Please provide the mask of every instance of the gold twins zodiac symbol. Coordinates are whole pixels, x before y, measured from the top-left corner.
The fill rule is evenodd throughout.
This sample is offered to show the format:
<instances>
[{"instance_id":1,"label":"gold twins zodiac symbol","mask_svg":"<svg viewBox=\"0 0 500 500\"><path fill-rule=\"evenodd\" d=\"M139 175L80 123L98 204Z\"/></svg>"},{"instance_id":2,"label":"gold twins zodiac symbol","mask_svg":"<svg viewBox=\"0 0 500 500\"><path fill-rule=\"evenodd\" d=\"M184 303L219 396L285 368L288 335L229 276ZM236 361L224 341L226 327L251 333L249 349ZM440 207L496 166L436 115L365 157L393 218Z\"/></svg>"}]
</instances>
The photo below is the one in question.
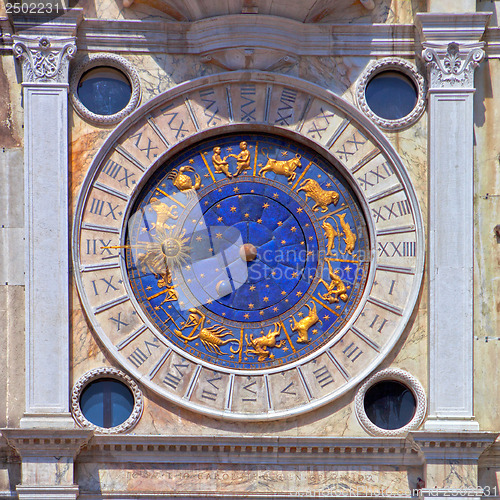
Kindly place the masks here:
<instances>
[{"instance_id":1,"label":"gold twins zodiac symbol","mask_svg":"<svg viewBox=\"0 0 500 500\"><path fill-rule=\"evenodd\" d=\"M295 179L296 175L295 170L301 166L301 160L300 162L301 155L297 153L295 158L290 159L285 161L281 160L271 159L266 152L266 155L268 159L266 165L259 170L258 175L265 178L265 173L270 171L275 173L279 175L283 175L287 177L288 183L291 183ZM267 150L263 149L263 152Z\"/></svg>"},{"instance_id":2,"label":"gold twins zodiac symbol","mask_svg":"<svg viewBox=\"0 0 500 500\"><path fill-rule=\"evenodd\" d=\"M344 236L343 240L345 244L345 249L343 253L340 247L340 242L339 245L339 252L343 255L348 254L356 258L356 254L352 254L355 247L356 240L356 236L352 231L349 223L345 221L345 214L336 215L339 219L343 231L339 231L339 228L336 219L334 219L337 229L334 228L331 224L324 220L322 224L327 240L327 249L326 256L332 255L332 251L335 247L335 238L338 237Z\"/></svg>"},{"instance_id":3,"label":"gold twins zodiac symbol","mask_svg":"<svg viewBox=\"0 0 500 500\"><path fill-rule=\"evenodd\" d=\"M321 206L322 212L328 211L328 205L332 203L335 205L339 202L339 193L333 191L323 190L317 181L313 179L307 179L301 183L297 192L303 191L305 192L306 200L307 202L308 197L312 198L316 203L312 208L313 211L317 211Z\"/></svg>"},{"instance_id":4,"label":"gold twins zodiac symbol","mask_svg":"<svg viewBox=\"0 0 500 500\"><path fill-rule=\"evenodd\" d=\"M204 325L206 316L198 310L194 308L189 309L190 314L186 323L181 329L174 330L176 335L187 342L194 340L199 339L208 350L215 354L223 354L220 347L231 342L236 342L239 349L235 350L230 346L230 351L234 354L238 353L241 348L241 344L239 340L233 337L232 338L224 339L227 335L232 335L232 332L223 326L218 324L205 328ZM193 328L189 336L182 335L181 330L192 327ZM172 317L166 313L174 324L177 326ZM196 335L195 333L199 328L199 332Z\"/></svg>"},{"instance_id":5,"label":"gold twins zodiac symbol","mask_svg":"<svg viewBox=\"0 0 500 500\"><path fill-rule=\"evenodd\" d=\"M313 301L312 307L307 304L305 304L309 311L308 315L297 322L292 314L290 320L291 330L298 333L297 343L309 343L308 331L312 326L318 322L322 323L317 314L316 305Z\"/></svg>"},{"instance_id":6,"label":"gold twins zodiac symbol","mask_svg":"<svg viewBox=\"0 0 500 500\"><path fill-rule=\"evenodd\" d=\"M274 359L274 354L267 350L269 348L280 348L287 342L283 339L276 343L276 337L280 335L281 325L278 323L274 323L274 329L271 328L267 334L254 339L252 333L250 333L250 343L246 334L245 335L247 346L245 353L258 355L258 362L262 362L268 359Z\"/></svg>"},{"instance_id":7,"label":"gold twins zodiac symbol","mask_svg":"<svg viewBox=\"0 0 500 500\"><path fill-rule=\"evenodd\" d=\"M168 174L167 179L172 180L173 184L179 191L184 192L192 190L192 189L197 190L201 187L201 179L200 175L196 173L193 167L189 166L183 166L178 169L174 169ZM194 185L191 177L183 172L194 172L195 181Z\"/></svg>"},{"instance_id":8,"label":"gold twins zodiac symbol","mask_svg":"<svg viewBox=\"0 0 500 500\"><path fill-rule=\"evenodd\" d=\"M213 148L212 163L216 173L224 173L229 178L236 177L244 171L250 169L250 164L251 158L247 143L243 141L239 144L240 152L238 155L230 154L222 158L220 155L221 153L221 149L218 145ZM231 157L235 158L237 162L237 169L233 176L229 171L229 164L226 160Z\"/></svg>"},{"instance_id":9,"label":"gold twins zodiac symbol","mask_svg":"<svg viewBox=\"0 0 500 500\"><path fill-rule=\"evenodd\" d=\"M329 261L327 262L329 269L329 274L331 282L329 283L320 278L319 283L321 283L326 287L327 291L323 294L317 294L320 298L329 302L330 303L339 303L339 296L342 301L347 302L348 298L346 286L338 275L338 268L334 272Z\"/></svg>"}]
</instances>

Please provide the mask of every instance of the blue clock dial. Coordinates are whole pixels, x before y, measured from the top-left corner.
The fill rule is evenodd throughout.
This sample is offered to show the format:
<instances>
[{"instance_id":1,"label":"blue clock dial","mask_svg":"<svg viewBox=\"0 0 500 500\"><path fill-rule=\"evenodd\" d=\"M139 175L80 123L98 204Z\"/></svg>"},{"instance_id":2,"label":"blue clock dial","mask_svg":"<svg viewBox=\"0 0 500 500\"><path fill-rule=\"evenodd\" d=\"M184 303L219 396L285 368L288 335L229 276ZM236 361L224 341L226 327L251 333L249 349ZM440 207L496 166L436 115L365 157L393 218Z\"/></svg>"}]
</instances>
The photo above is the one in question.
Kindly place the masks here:
<instances>
[{"instance_id":1,"label":"blue clock dial","mask_svg":"<svg viewBox=\"0 0 500 500\"><path fill-rule=\"evenodd\" d=\"M305 146L277 136L248 133L213 138L189 147L160 166L137 195L129 217L126 246L126 266L131 288L145 315L175 348L213 365L239 370L260 370L290 363L308 355L333 339L354 313L363 293L370 265L370 243L366 221L355 194L342 174L334 165Z\"/></svg>"}]
</instances>

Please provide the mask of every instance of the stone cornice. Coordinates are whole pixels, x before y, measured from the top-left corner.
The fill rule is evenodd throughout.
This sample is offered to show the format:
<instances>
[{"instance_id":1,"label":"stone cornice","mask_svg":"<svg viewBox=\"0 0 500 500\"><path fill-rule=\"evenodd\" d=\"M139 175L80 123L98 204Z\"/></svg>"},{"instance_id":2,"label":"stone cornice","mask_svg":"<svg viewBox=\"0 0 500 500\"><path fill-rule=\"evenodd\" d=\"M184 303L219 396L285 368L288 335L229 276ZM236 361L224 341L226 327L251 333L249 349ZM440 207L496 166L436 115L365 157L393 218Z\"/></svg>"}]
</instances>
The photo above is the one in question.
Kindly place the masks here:
<instances>
[{"instance_id":1,"label":"stone cornice","mask_svg":"<svg viewBox=\"0 0 500 500\"><path fill-rule=\"evenodd\" d=\"M469 43L478 42L483 36L492 13L482 12L475 13L456 14L444 13L417 13L416 17L415 24L422 34L422 40L445 44L450 42L465 43Z\"/></svg>"},{"instance_id":2,"label":"stone cornice","mask_svg":"<svg viewBox=\"0 0 500 500\"><path fill-rule=\"evenodd\" d=\"M495 441L499 433L483 432L444 432L414 431L409 434L408 438L413 444L414 449L418 450L425 458L426 461L441 460L457 460L462 461L469 460L476 461Z\"/></svg>"},{"instance_id":3,"label":"stone cornice","mask_svg":"<svg viewBox=\"0 0 500 500\"><path fill-rule=\"evenodd\" d=\"M420 465L423 457L403 438L334 438L242 436L238 437L218 436L158 436L96 435L79 455L79 462L95 461L149 463L221 463L303 465L315 463L342 465L369 465L375 461L381 465Z\"/></svg>"},{"instance_id":4,"label":"stone cornice","mask_svg":"<svg viewBox=\"0 0 500 500\"><path fill-rule=\"evenodd\" d=\"M50 457L55 455L75 458L83 447L93 435L93 431L77 429L73 430L51 430L29 429L1 429L2 436L11 448L15 450L18 455L24 459L26 457L39 457L46 456Z\"/></svg>"}]
</instances>

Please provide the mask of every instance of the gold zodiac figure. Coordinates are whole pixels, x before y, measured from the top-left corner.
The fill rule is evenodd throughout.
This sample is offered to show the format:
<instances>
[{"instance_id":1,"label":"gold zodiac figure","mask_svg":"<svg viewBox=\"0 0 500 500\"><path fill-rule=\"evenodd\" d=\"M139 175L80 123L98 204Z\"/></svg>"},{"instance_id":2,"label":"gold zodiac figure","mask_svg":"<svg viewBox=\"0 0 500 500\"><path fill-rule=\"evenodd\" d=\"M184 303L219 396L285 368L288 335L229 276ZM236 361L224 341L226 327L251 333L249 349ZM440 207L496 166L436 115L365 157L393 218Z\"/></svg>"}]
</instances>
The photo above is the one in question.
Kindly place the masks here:
<instances>
[{"instance_id":1,"label":"gold zodiac figure","mask_svg":"<svg viewBox=\"0 0 500 500\"><path fill-rule=\"evenodd\" d=\"M250 159L251 161L250 153L247 148L247 142L243 141L239 143L240 151L239 155L230 154L225 158L232 157L236 158L237 162L237 170L233 177L235 177L245 170L250 169Z\"/></svg>"},{"instance_id":2,"label":"gold zodiac figure","mask_svg":"<svg viewBox=\"0 0 500 500\"><path fill-rule=\"evenodd\" d=\"M317 314L316 305L313 301L312 307L307 304L305 304L309 311L308 315L297 322L292 314L290 320L291 330L298 333L297 343L309 343L308 331L312 326L318 322L322 323Z\"/></svg>"},{"instance_id":3,"label":"gold zodiac figure","mask_svg":"<svg viewBox=\"0 0 500 500\"><path fill-rule=\"evenodd\" d=\"M327 240L327 249L326 256L332 255L332 249L334 249L335 243L335 238L343 234L338 231L338 225L337 230L329 223L324 220L322 224L322 228L324 229Z\"/></svg>"},{"instance_id":4,"label":"gold zodiac figure","mask_svg":"<svg viewBox=\"0 0 500 500\"><path fill-rule=\"evenodd\" d=\"M323 295L319 294L317 295L322 299L327 301L330 303L339 303L339 296L342 301L347 302L348 298L346 286L338 275L338 268L334 272L329 261L327 262L329 269L329 274L331 281L329 284L322 279L319 280L319 283L321 283L326 287L327 291Z\"/></svg>"},{"instance_id":5,"label":"gold zodiac figure","mask_svg":"<svg viewBox=\"0 0 500 500\"><path fill-rule=\"evenodd\" d=\"M312 198L316 203L312 208L313 211L317 211L321 207L321 212L326 212L328 209L328 205L332 203L335 205L339 202L339 193L333 191L323 190L317 181L313 179L307 179L301 183L297 192L303 191L305 192L306 200L307 202L308 197Z\"/></svg>"},{"instance_id":6,"label":"gold zodiac figure","mask_svg":"<svg viewBox=\"0 0 500 500\"><path fill-rule=\"evenodd\" d=\"M157 284L159 288L166 288L166 293L165 298L162 304L170 301L174 301L178 299L178 293L175 289L176 285L173 284L171 274L169 269L165 262L165 257L153 251L149 251L145 253L140 253L137 255L138 267L139 272L146 274L147 272L151 272L157 280Z\"/></svg>"},{"instance_id":7,"label":"gold zodiac figure","mask_svg":"<svg viewBox=\"0 0 500 500\"><path fill-rule=\"evenodd\" d=\"M338 215L339 220L342 228L344 237L343 239L346 245L344 253L338 249L342 255L348 254L354 257L357 255L355 253L353 256L353 251L355 247L356 239L356 235L352 231L349 223L344 220L346 215L345 213Z\"/></svg>"},{"instance_id":8,"label":"gold zodiac figure","mask_svg":"<svg viewBox=\"0 0 500 500\"><path fill-rule=\"evenodd\" d=\"M213 147L212 163L216 173L224 173L228 178L232 178L232 174L229 171L229 165L227 161L226 162L227 156L221 158L220 154L222 149L218 146Z\"/></svg>"},{"instance_id":9,"label":"gold zodiac figure","mask_svg":"<svg viewBox=\"0 0 500 500\"><path fill-rule=\"evenodd\" d=\"M229 335L233 335L231 331L221 325L215 325L205 328L204 325L206 316L198 310L194 308L189 309L190 314L185 325L179 330L174 330L176 335L188 342L197 339L199 339L208 350L215 354L224 354L219 347L232 342L237 342L238 348L235 352L230 346L230 351L235 354L238 353L241 348L240 340L233 338L225 339L223 338ZM180 330L192 327L193 328L189 336L184 336ZM196 335L195 333L199 328L199 332Z\"/></svg>"},{"instance_id":10,"label":"gold zodiac figure","mask_svg":"<svg viewBox=\"0 0 500 500\"><path fill-rule=\"evenodd\" d=\"M200 175L196 173L193 167L189 166L181 166L178 171L174 169L168 174L167 179L172 180L174 186L182 192L189 191L193 189L198 190L201 186L201 179ZM195 181L194 185L191 177L183 172L194 172Z\"/></svg>"},{"instance_id":11,"label":"gold zodiac figure","mask_svg":"<svg viewBox=\"0 0 500 500\"><path fill-rule=\"evenodd\" d=\"M275 355L266 349L275 347L280 348L287 342L283 339L276 343L276 337L280 335L281 325L278 323L274 323L274 330L271 328L267 334L254 339L252 333L250 333L250 343L246 334L245 333L245 338L247 345L245 352L248 354L253 354L258 355L258 362L263 362L268 359L274 359Z\"/></svg>"},{"instance_id":12,"label":"gold zodiac figure","mask_svg":"<svg viewBox=\"0 0 500 500\"><path fill-rule=\"evenodd\" d=\"M170 219L176 220L178 217L177 209L177 205L173 205L170 207L164 203L160 202L157 197L152 197L150 201L150 210L154 210L157 215L157 219L156 223L151 224L153 229L157 227L164 228L167 220Z\"/></svg>"},{"instance_id":13,"label":"gold zodiac figure","mask_svg":"<svg viewBox=\"0 0 500 500\"><path fill-rule=\"evenodd\" d=\"M265 166L264 166L259 170L258 175L265 178L265 173L270 171L279 175L283 175L287 177L288 182L291 183L295 179L296 175L295 170L301 166L301 160L300 162L301 155L297 153L295 157L286 161L282 160L270 159L266 151L266 154L268 160Z\"/></svg>"}]
</instances>

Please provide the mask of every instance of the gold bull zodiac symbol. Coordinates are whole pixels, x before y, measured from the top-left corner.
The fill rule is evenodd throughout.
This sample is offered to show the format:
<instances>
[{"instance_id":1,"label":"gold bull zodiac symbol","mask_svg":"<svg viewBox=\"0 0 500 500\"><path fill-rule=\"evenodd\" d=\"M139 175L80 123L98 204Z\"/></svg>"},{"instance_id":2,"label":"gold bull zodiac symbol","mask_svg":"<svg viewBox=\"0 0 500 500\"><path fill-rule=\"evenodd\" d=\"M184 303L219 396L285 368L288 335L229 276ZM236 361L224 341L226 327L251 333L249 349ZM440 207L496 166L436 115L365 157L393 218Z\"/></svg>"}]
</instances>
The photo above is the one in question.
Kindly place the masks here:
<instances>
[{"instance_id":1,"label":"gold bull zodiac symbol","mask_svg":"<svg viewBox=\"0 0 500 500\"><path fill-rule=\"evenodd\" d=\"M298 152L295 157L291 159L287 160L278 160L269 158L268 154L266 153L268 160L265 166L264 166L259 170L258 175L265 178L265 172L273 172L279 175L283 175L287 177L288 182L291 183L295 179L296 175L295 170L301 166L301 156ZM265 149L262 150L264 153Z\"/></svg>"}]
</instances>

